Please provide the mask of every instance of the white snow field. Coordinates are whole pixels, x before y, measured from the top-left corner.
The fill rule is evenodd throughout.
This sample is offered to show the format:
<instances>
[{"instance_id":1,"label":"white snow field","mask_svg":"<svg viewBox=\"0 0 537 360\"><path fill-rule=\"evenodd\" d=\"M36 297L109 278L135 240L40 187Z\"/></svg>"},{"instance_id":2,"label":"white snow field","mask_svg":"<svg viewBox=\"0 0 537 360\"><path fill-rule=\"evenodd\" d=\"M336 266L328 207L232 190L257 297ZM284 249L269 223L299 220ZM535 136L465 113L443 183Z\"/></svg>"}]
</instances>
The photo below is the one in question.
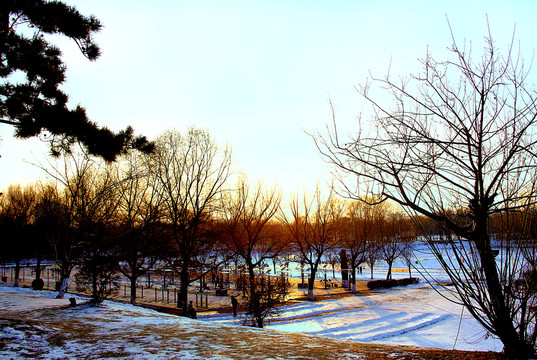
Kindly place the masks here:
<instances>
[{"instance_id":1,"label":"white snow field","mask_svg":"<svg viewBox=\"0 0 537 360\"><path fill-rule=\"evenodd\" d=\"M418 284L410 286L364 292L362 294L315 302L303 302L298 304L282 307L280 317L271 321L267 328L286 331L318 335L370 343L413 346L448 349L491 351L501 352L502 348L501 342L486 333L467 311L461 314L462 307L454 304L441 296L427 284ZM241 324L240 316L234 318L229 314L200 314L199 319L224 324Z\"/></svg>"},{"instance_id":2,"label":"white snow field","mask_svg":"<svg viewBox=\"0 0 537 360\"><path fill-rule=\"evenodd\" d=\"M404 289L400 288L363 295L316 302L305 302L284 307L281 316L263 330L240 326L228 326L239 323L239 318L234 319L228 314L199 315L198 320L187 319L121 303L106 301L101 305L69 307L68 299L54 299L55 292L36 291L0 285L0 358L79 359L123 358L134 359L229 359L252 358L251 351L255 358L291 359L322 358L334 358L333 355L319 355L322 349L337 349L339 359L385 358L380 356L365 357L352 346L362 343L368 344L409 345L428 348L501 351L501 343L491 337L487 338L475 321L465 314L462 319L459 336L455 344L459 326L460 308L451 305L427 285L419 284ZM400 357L393 355L392 358L419 358L414 356ZM303 334L321 335L305 338ZM78 298L79 303L85 299Z\"/></svg>"},{"instance_id":3,"label":"white snow field","mask_svg":"<svg viewBox=\"0 0 537 360\"><path fill-rule=\"evenodd\" d=\"M0 359L37 358L43 359L100 358L161 359L169 358L182 359L268 358L279 359L332 358L334 353L322 355L323 351L337 349L339 359L378 358L356 355L356 348L366 343L369 349L386 345L453 350L502 352L502 343L487 333L462 307L447 300L441 294L446 290L435 288L423 281L423 277L412 269L412 276L421 278L421 283L404 287L361 291L357 294L317 301L303 301L280 307L280 315L266 323L266 329L258 329L242 326L243 319L240 315L234 319L230 313L198 312L198 320L187 319L117 302L107 301L98 306L81 305L69 308L70 293L63 299L54 299L55 292L15 288L8 284L0 284ZM418 252L414 262L424 265L437 281L449 280L426 251ZM404 262L395 263L395 278L408 277ZM374 279L380 279L386 276L385 268L380 264L374 268ZM362 281L370 278L369 268L357 277ZM294 278L300 277L300 270L290 269ZM327 270L328 278L333 276L332 270ZM286 346L287 352L281 352L280 346ZM79 304L87 299L77 297ZM324 270L318 276L325 277ZM341 278L335 270L335 278Z\"/></svg>"}]
</instances>

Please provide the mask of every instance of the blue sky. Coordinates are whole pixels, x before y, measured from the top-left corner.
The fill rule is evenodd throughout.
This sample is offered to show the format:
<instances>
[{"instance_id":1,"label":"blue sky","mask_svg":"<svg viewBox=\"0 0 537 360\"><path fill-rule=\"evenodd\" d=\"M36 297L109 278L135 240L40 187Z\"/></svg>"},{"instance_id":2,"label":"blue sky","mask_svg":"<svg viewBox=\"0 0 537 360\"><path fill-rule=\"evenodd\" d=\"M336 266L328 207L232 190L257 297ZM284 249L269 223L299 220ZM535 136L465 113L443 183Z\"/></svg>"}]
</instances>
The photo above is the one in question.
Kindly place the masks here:
<instances>
[{"instance_id":1,"label":"blue sky","mask_svg":"<svg viewBox=\"0 0 537 360\"><path fill-rule=\"evenodd\" d=\"M73 105L82 104L92 120L116 130L132 125L137 132L154 138L167 129L185 130L189 126L207 128L221 145L228 143L234 149L235 169L244 171L251 179L261 179L269 184L279 183L285 193L310 190L319 179L329 180L329 167L322 162L311 140L304 131L320 131L331 118L329 98L334 102L339 122L352 130L359 112L367 113L369 106L355 93L354 86L365 81L369 74L384 75L390 64L392 76L403 76L420 71L418 59L424 56L428 48L437 59L444 59L451 40L446 15L459 42L471 41L475 50L481 50L488 20L498 46L504 49L516 26L516 38L520 40L526 61L530 62L536 45L534 17L537 12L537 1L315 1L289 0L257 1L154 0L150 1L68 0L84 14L94 14L103 22L104 28L96 37L104 55L95 62L89 62L80 55L75 45L64 39L56 41L63 51L68 70L64 87ZM43 174L23 161L39 161L47 150L37 141L14 140L9 127L0 125L0 188L11 182L28 182Z\"/></svg>"}]
</instances>

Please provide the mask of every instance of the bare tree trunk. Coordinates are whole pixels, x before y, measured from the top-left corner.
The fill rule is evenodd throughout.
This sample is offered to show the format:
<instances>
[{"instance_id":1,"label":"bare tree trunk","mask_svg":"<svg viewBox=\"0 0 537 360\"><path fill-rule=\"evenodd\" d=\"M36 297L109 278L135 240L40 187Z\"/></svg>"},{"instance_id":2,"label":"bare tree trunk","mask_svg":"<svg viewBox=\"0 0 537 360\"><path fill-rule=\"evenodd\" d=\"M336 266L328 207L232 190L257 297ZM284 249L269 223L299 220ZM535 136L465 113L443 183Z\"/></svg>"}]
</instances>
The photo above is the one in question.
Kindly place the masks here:
<instances>
[{"instance_id":1,"label":"bare tree trunk","mask_svg":"<svg viewBox=\"0 0 537 360\"><path fill-rule=\"evenodd\" d=\"M101 298L99 295L98 290L98 279L99 273L98 275L97 271L93 271L92 276L92 298L95 303L100 302Z\"/></svg>"},{"instance_id":2,"label":"bare tree trunk","mask_svg":"<svg viewBox=\"0 0 537 360\"><path fill-rule=\"evenodd\" d=\"M35 272L35 278L36 280L41 278L41 274L42 270L41 265L41 260L42 259L38 258L36 263Z\"/></svg>"},{"instance_id":3,"label":"bare tree trunk","mask_svg":"<svg viewBox=\"0 0 537 360\"><path fill-rule=\"evenodd\" d=\"M261 311L261 301L255 273L253 265L250 263L246 266L248 266L249 279L250 297L249 305L251 314L254 319L256 324L258 328L263 328L264 324L264 320Z\"/></svg>"},{"instance_id":4,"label":"bare tree trunk","mask_svg":"<svg viewBox=\"0 0 537 360\"><path fill-rule=\"evenodd\" d=\"M60 299L64 297L65 293L67 292L68 284L69 279L71 271L71 264L67 261L63 260L60 264L60 277L61 285L57 295L56 298Z\"/></svg>"},{"instance_id":5,"label":"bare tree trunk","mask_svg":"<svg viewBox=\"0 0 537 360\"><path fill-rule=\"evenodd\" d=\"M350 289L354 292L356 292L356 261L354 257L351 257L351 262L350 266L351 270L350 279L349 289Z\"/></svg>"},{"instance_id":6,"label":"bare tree trunk","mask_svg":"<svg viewBox=\"0 0 537 360\"><path fill-rule=\"evenodd\" d=\"M37 290L42 290L44 286L44 282L41 278L42 267L41 264L41 260L38 256L35 268L35 278L32 282L32 289Z\"/></svg>"},{"instance_id":7,"label":"bare tree trunk","mask_svg":"<svg viewBox=\"0 0 537 360\"><path fill-rule=\"evenodd\" d=\"M14 282L13 286L16 287L20 286L19 285L20 277L20 265L21 261L20 259L16 259L15 263L14 278Z\"/></svg>"},{"instance_id":8,"label":"bare tree trunk","mask_svg":"<svg viewBox=\"0 0 537 360\"><path fill-rule=\"evenodd\" d=\"M496 317L496 328L497 334L504 345L504 351L507 356L521 356L525 355L529 357L535 353L534 347L523 340L523 336L519 336L514 326L510 311L505 301L505 296L500 281L495 259L490 242L490 238L487 227L487 216L485 210L477 210L476 219L476 228L472 236L479 252L482 267L487 285L487 288L492 305L492 310Z\"/></svg>"},{"instance_id":9,"label":"bare tree trunk","mask_svg":"<svg viewBox=\"0 0 537 360\"><path fill-rule=\"evenodd\" d=\"M386 262L388 263L388 268L386 280L391 280L392 278L392 267L393 263L390 261Z\"/></svg>"},{"instance_id":10,"label":"bare tree trunk","mask_svg":"<svg viewBox=\"0 0 537 360\"><path fill-rule=\"evenodd\" d=\"M187 316L188 297L189 275L188 263L184 261L181 266L180 277L180 291L178 295L177 304L177 308L182 308L183 316Z\"/></svg>"},{"instance_id":11,"label":"bare tree trunk","mask_svg":"<svg viewBox=\"0 0 537 360\"><path fill-rule=\"evenodd\" d=\"M130 278L130 303L133 305L137 304L136 303L136 287L137 277L133 274Z\"/></svg>"},{"instance_id":12,"label":"bare tree trunk","mask_svg":"<svg viewBox=\"0 0 537 360\"><path fill-rule=\"evenodd\" d=\"M67 291L68 283L69 279L68 275L67 277L63 277L63 275L61 279L61 284L60 289L57 295L56 296L57 299L63 299L65 294Z\"/></svg>"},{"instance_id":13,"label":"bare tree trunk","mask_svg":"<svg viewBox=\"0 0 537 360\"><path fill-rule=\"evenodd\" d=\"M307 299L310 300L314 300L314 287L318 265L319 264L313 264L310 268L310 276L308 280L308 292Z\"/></svg>"}]
</instances>

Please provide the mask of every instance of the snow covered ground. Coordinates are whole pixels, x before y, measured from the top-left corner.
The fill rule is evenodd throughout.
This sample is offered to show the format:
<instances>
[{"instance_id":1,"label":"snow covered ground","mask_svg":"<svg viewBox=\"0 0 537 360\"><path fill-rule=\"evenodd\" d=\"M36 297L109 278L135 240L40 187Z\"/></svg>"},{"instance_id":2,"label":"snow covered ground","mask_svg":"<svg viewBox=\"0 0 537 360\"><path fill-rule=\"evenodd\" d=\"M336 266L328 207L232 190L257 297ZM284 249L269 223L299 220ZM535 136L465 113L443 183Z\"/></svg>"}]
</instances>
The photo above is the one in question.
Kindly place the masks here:
<instances>
[{"instance_id":1,"label":"snow covered ground","mask_svg":"<svg viewBox=\"0 0 537 360\"><path fill-rule=\"evenodd\" d=\"M405 345L446 349L493 351L502 351L502 345L500 341L488 335L467 311L461 314L462 307L454 304L442 297L427 284L419 284L406 287L402 287L386 290L371 291L366 294L315 302L307 302L283 307L281 316L270 323L267 328L291 332L305 333L370 343L397 345ZM240 317L234 319L230 314L211 314L198 316L203 320L225 324L241 324Z\"/></svg>"},{"instance_id":2,"label":"snow covered ground","mask_svg":"<svg viewBox=\"0 0 537 360\"><path fill-rule=\"evenodd\" d=\"M106 301L102 306L69 308L67 299L54 299L55 292L40 292L0 285L0 320L11 314L20 314L20 320L38 320L39 325L29 328L24 324L18 327L16 322L1 322L0 340L7 345L0 349L0 357L15 358L19 355L48 359L71 358L84 354L98 354L106 348L106 354L143 354L138 358L167 357L198 359L207 358L206 354L216 354L220 351L236 348L244 350L246 345L240 342L240 337L261 337L257 344L286 340L292 342L295 335L310 334L319 339L333 339L347 345L353 340L370 344L407 345L432 348L491 351L501 351L501 342L488 336L468 314L463 314L458 337L461 309L441 297L425 283L403 288L377 291L362 295L315 302L306 302L283 307L281 316L270 323L268 332L242 326L232 327L240 324L240 318L234 318L229 314L200 314L198 322L128 305ZM71 331L83 334L81 340L62 335L65 325ZM217 343L230 334L234 334L231 344L223 345ZM198 340L208 336L219 338L201 346ZM273 340L269 339L282 331L289 333ZM177 335L188 336L178 341ZM206 352L200 355L198 346ZM355 358L348 354L340 358ZM317 346L311 339L306 342ZM35 354L38 348L44 351ZM52 321L55 316L60 320ZM85 299L78 298L79 303Z\"/></svg>"},{"instance_id":3,"label":"snow covered ground","mask_svg":"<svg viewBox=\"0 0 537 360\"><path fill-rule=\"evenodd\" d=\"M241 326L242 317L233 318L231 314L199 313L200 322L159 313L138 307L109 301L98 307L81 306L70 308L68 299L54 299L55 292L37 291L0 284L0 357L15 358L19 355L49 359L74 358L81 354L101 354L106 349L106 354L144 354L141 358L165 358L169 347L169 355L178 358L210 358L206 354L217 354L222 351L244 351L246 344L237 336L231 338L230 333L257 339L258 345L286 341L290 344L303 334L315 336L304 342L315 344L333 341L351 346L357 342L372 344L403 345L430 348L501 352L502 343L488 334L462 307L446 300L415 271L411 275L420 277L422 282L416 285L371 291L322 301L303 302L281 307L281 315L267 323L267 332ZM423 249L418 249L414 263L424 265L437 281L449 281L432 256ZM393 266L399 271L394 273L395 278L408 277L404 270L406 264L398 262ZM375 280L386 276L385 267L380 264L374 268ZM72 339L61 334L65 331L82 334L82 338ZM371 277L368 269L357 277L364 281ZM293 276L300 277L300 269L292 268ZM199 340L206 339L207 344L200 347ZM333 272L329 267L327 274L330 279ZM324 269L318 276L324 278ZM38 324L27 327L35 320ZM351 355L339 358L356 358ZM178 342L177 336L185 336ZM336 279L341 277L336 270ZM275 335L277 340L269 340Z\"/></svg>"},{"instance_id":4,"label":"snow covered ground","mask_svg":"<svg viewBox=\"0 0 537 360\"><path fill-rule=\"evenodd\" d=\"M263 329L240 326L230 326L212 321L195 320L168 315L125 304L110 302L97 306L79 305L72 307L67 299L59 300L53 298L56 293L0 286L0 359L92 359L115 358L142 359L256 359L300 360L309 359L420 359L499 358L490 353L472 353L472 358L466 353L408 347L388 347L384 345L366 344L348 340Z\"/></svg>"}]
</instances>

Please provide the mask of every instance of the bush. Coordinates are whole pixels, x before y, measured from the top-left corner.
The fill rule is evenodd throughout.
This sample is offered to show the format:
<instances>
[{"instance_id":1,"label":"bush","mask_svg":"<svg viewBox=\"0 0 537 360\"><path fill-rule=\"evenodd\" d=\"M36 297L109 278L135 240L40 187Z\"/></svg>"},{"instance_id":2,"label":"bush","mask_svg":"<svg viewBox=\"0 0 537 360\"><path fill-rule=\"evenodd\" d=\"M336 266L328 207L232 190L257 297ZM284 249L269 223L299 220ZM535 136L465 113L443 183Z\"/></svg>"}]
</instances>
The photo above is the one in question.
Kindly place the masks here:
<instances>
[{"instance_id":1,"label":"bush","mask_svg":"<svg viewBox=\"0 0 537 360\"><path fill-rule=\"evenodd\" d=\"M116 291L119 287L119 282L120 278L117 272L117 263L115 258L109 253L97 250L86 253L82 258L79 270L75 277L77 288L91 293L93 303L99 303L106 299Z\"/></svg>"},{"instance_id":2,"label":"bush","mask_svg":"<svg viewBox=\"0 0 537 360\"><path fill-rule=\"evenodd\" d=\"M407 285L419 283L419 278L403 278L398 280L399 284L398 286L405 286Z\"/></svg>"},{"instance_id":3,"label":"bush","mask_svg":"<svg viewBox=\"0 0 537 360\"><path fill-rule=\"evenodd\" d=\"M401 279L379 280L373 280L368 282L367 285L368 289L389 288L399 286L404 286L417 283L419 282L419 278L405 278Z\"/></svg>"},{"instance_id":4,"label":"bush","mask_svg":"<svg viewBox=\"0 0 537 360\"><path fill-rule=\"evenodd\" d=\"M44 282L43 280L39 278L40 279L35 279L33 280L31 285L33 290L42 290L44 286Z\"/></svg>"}]
</instances>

